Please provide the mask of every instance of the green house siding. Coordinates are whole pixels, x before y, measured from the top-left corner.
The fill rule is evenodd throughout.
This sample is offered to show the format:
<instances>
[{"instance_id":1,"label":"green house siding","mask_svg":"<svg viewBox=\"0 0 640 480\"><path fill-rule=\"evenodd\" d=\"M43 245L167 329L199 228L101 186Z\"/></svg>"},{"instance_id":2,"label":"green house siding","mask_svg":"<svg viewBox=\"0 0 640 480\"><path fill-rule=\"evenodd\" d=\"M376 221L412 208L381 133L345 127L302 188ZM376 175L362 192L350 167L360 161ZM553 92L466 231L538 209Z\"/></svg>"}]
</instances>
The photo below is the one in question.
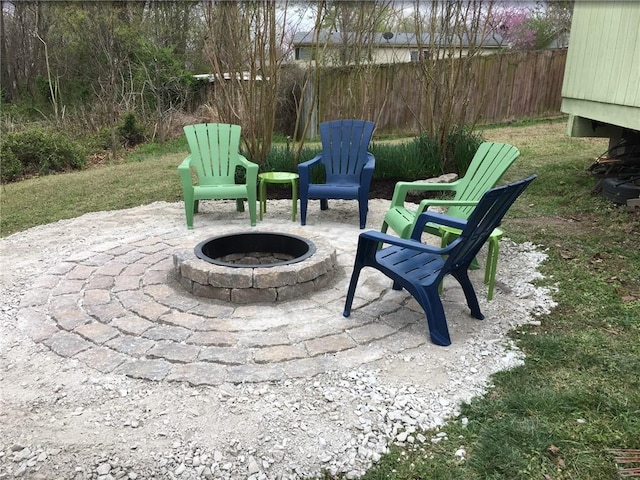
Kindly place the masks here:
<instances>
[{"instance_id":1,"label":"green house siding","mask_svg":"<svg viewBox=\"0 0 640 480\"><path fill-rule=\"evenodd\" d=\"M562 90L562 111L572 116L569 125L569 134L575 136L594 134L591 120L640 131L640 3L633 1L621 1L597 2L578 0L575 4L564 78ZM604 130L601 134L609 136Z\"/></svg>"}]
</instances>

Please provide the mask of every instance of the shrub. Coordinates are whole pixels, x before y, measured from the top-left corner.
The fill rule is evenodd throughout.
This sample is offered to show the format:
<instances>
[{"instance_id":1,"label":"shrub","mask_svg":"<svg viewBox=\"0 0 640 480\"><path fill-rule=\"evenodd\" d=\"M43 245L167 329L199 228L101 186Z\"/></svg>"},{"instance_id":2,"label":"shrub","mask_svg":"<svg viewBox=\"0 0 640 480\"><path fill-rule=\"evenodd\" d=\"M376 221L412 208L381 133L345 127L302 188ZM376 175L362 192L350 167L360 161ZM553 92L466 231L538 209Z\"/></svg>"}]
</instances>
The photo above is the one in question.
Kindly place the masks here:
<instances>
[{"instance_id":1,"label":"shrub","mask_svg":"<svg viewBox=\"0 0 640 480\"><path fill-rule=\"evenodd\" d=\"M297 173L297 163L296 163L293 151L285 147L279 146L272 146L263 165L261 167L261 171L276 171ZM320 147L303 147L301 151L299 163L301 163L311 159L320 152Z\"/></svg>"},{"instance_id":2,"label":"shrub","mask_svg":"<svg viewBox=\"0 0 640 480\"><path fill-rule=\"evenodd\" d=\"M436 177L444 173L457 173L460 177L465 174L472 159L479 146L483 141L482 136L467 129L459 129L450 133L447 139L447 154L450 161L446 163L435 139L423 134L410 141L394 143L371 143L369 150L376 158L376 166L374 172L374 179L391 179L411 181L421 179ZM297 172L297 166L293 153L286 147L275 145L271 149L264 163L260 166L260 171L272 171ZM320 147L304 147L301 152L300 163L309 160L320 152ZM322 169L312 169L314 183L323 181L324 176Z\"/></svg>"},{"instance_id":3,"label":"shrub","mask_svg":"<svg viewBox=\"0 0 640 480\"><path fill-rule=\"evenodd\" d=\"M298 107L302 93L302 86L304 83L305 71L299 65L285 65L280 70L280 80L278 84L276 116L275 117L274 131L286 136L294 136Z\"/></svg>"},{"instance_id":4,"label":"shrub","mask_svg":"<svg viewBox=\"0 0 640 480\"><path fill-rule=\"evenodd\" d=\"M146 133L144 126L139 123L134 113L129 112L125 114L120 123L115 129L115 135L112 128L108 127L102 127L97 132L85 135L83 141L87 150L95 152L113 150L114 146L118 149L123 146L126 147L134 147L142 144L147 140Z\"/></svg>"},{"instance_id":5,"label":"shrub","mask_svg":"<svg viewBox=\"0 0 640 480\"><path fill-rule=\"evenodd\" d=\"M132 112L125 114L122 125L118 126L118 133L121 138L124 145L128 147L132 147L144 142L145 139L144 128L138 124L135 116Z\"/></svg>"},{"instance_id":6,"label":"shrub","mask_svg":"<svg viewBox=\"0 0 640 480\"><path fill-rule=\"evenodd\" d=\"M87 134L83 140L83 142L87 149L91 152L97 152L112 149L112 134L111 129L107 127L104 127L94 133Z\"/></svg>"},{"instance_id":7,"label":"shrub","mask_svg":"<svg viewBox=\"0 0 640 480\"><path fill-rule=\"evenodd\" d=\"M410 142L392 144L386 143L380 143L372 144L370 150L376 158L375 178L387 178L413 181L414 180L435 177L445 173L456 173L461 176L465 174L477 149L483 140L481 135L464 128L455 130L448 135L447 142L447 152L441 152L435 139L423 133Z\"/></svg>"},{"instance_id":8,"label":"shrub","mask_svg":"<svg viewBox=\"0 0 640 480\"><path fill-rule=\"evenodd\" d=\"M386 143L380 143L372 144L370 148L371 153L376 157L376 168L374 174L375 178L385 178L403 180L411 180L435 176L439 170L439 157L433 153L429 153L423 144L426 140L422 137L418 137L412 141L392 144Z\"/></svg>"},{"instance_id":9,"label":"shrub","mask_svg":"<svg viewBox=\"0 0 640 480\"><path fill-rule=\"evenodd\" d=\"M484 140L481 134L473 131L467 128L461 128L449 133L447 140L447 145L448 153L447 158L451 159L451 167L459 176L463 176L466 172L474 156L480 145ZM444 173L449 173L445 171Z\"/></svg>"},{"instance_id":10,"label":"shrub","mask_svg":"<svg viewBox=\"0 0 640 480\"><path fill-rule=\"evenodd\" d=\"M269 152L265 161L260 170L265 172L276 171L297 173L297 165L294 154L289 148L278 146L273 146ZM320 147L303 147L300 153L299 164L310 160L321 151ZM313 168L311 173L312 177L312 182L320 182L324 181L324 171L321 165L319 168Z\"/></svg>"},{"instance_id":11,"label":"shrub","mask_svg":"<svg viewBox=\"0 0 640 480\"><path fill-rule=\"evenodd\" d=\"M442 156L435 138L429 136L423 133L414 140L416 151L416 155L424 159L428 169L422 177L423 178L433 177L439 175L442 170Z\"/></svg>"},{"instance_id":12,"label":"shrub","mask_svg":"<svg viewBox=\"0 0 640 480\"><path fill-rule=\"evenodd\" d=\"M2 142L0 150L1 164L0 170L2 182L10 182L20 177L22 173L22 167L20 162L15 153L7 146L6 142Z\"/></svg>"},{"instance_id":13,"label":"shrub","mask_svg":"<svg viewBox=\"0 0 640 480\"><path fill-rule=\"evenodd\" d=\"M59 172L83 168L86 163L85 155L81 146L63 134L39 129L32 129L3 135L0 151L2 152L2 168L1 177L3 182L13 181L23 176L39 174L44 175L54 172Z\"/></svg>"}]
</instances>

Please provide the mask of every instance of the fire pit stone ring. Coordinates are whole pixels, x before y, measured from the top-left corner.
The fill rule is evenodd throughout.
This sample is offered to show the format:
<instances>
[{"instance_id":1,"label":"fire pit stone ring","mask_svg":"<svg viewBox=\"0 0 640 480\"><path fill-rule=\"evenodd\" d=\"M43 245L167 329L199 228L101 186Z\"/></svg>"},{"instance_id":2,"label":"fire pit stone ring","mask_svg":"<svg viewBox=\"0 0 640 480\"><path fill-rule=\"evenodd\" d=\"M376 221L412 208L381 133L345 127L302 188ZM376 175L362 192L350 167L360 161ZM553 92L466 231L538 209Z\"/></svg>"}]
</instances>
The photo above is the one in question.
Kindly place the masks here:
<instances>
[{"instance_id":1,"label":"fire pit stone ring","mask_svg":"<svg viewBox=\"0 0 640 480\"><path fill-rule=\"evenodd\" d=\"M175 278L187 291L196 296L226 301L237 304L270 303L294 299L327 286L334 276L337 266L336 250L323 240L316 238L312 241L295 235L275 233L240 233L211 238L199 243L195 248L178 250L173 254ZM287 254L289 247L293 253Z\"/></svg>"}]
</instances>

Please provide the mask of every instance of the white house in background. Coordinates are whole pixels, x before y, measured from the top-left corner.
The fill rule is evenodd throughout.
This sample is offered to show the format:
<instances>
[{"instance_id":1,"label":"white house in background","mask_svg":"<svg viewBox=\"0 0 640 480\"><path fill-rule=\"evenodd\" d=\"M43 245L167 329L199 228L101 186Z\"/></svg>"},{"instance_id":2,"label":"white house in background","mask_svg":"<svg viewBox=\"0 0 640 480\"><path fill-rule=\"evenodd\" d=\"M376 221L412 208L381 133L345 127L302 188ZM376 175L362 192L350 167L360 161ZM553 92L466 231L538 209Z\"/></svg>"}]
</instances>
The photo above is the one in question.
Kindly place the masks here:
<instances>
[{"instance_id":1,"label":"white house in background","mask_svg":"<svg viewBox=\"0 0 640 480\"><path fill-rule=\"evenodd\" d=\"M401 63L417 62L425 58L431 58L438 50L440 56L453 49L465 56L470 44L468 37L454 38L450 42L441 37L436 37L433 42L429 34L418 35L411 33L376 33L370 36L364 36L352 33L344 35L339 32L330 32L322 31L314 38L314 32L300 32L295 34L293 39L294 55L295 62L306 63L316 60L317 55L322 55L328 64L340 64L341 54L348 58L354 57L340 49L349 48L349 44L362 45L361 52L362 60L378 64ZM483 42L473 42L476 47L481 43L480 48L482 55L494 53L503 47L503 39L498 35L488 35Z\"/></svg>"},{"instance_id":2,"label":"white house in background","mask_svg":"<svg viewBox=\"0 0 640 480\"><path fill-rule=\"evenodd\" d=\"M220 80L221 76L217 74L197 74L192 76L198 80L205 80L211 83ZM251 78L251 72L243 71L245 72L239 72L235 74L236 81L237 80L249 81ZM224 80L232 80L232 73L226 72L221 75ZM262 75L258 74L254 76L254 80L258 81L262 81Z\"/></svg>"}]
</instances>

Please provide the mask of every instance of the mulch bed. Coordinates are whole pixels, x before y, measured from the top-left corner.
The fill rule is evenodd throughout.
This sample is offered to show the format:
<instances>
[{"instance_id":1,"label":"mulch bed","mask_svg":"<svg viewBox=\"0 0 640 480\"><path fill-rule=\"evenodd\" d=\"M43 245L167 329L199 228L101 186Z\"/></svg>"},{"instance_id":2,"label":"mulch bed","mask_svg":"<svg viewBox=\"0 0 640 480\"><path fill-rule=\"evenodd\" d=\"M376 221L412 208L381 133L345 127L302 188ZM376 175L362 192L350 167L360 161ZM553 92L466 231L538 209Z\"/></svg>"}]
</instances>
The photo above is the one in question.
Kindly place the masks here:
<instances>
[{"instance_id":1,"label":"mulch bed","mask_svg":"<svg viewBox=\"0 0 640 480\"><path fill-rule=\"evenodd\" d=\"M391 200L392 198L395 185L398 180L394 179L373 179L370 190L369 198L374 199L384 199ZM291 189L289 186L279 185L269 185L267 189L267 199L291 199ZM433 193L419 193L415 194L409 193L407 196L407 201L415 203L419 203L421 200L434 197Z\"/></svg>"}]
</instances>

